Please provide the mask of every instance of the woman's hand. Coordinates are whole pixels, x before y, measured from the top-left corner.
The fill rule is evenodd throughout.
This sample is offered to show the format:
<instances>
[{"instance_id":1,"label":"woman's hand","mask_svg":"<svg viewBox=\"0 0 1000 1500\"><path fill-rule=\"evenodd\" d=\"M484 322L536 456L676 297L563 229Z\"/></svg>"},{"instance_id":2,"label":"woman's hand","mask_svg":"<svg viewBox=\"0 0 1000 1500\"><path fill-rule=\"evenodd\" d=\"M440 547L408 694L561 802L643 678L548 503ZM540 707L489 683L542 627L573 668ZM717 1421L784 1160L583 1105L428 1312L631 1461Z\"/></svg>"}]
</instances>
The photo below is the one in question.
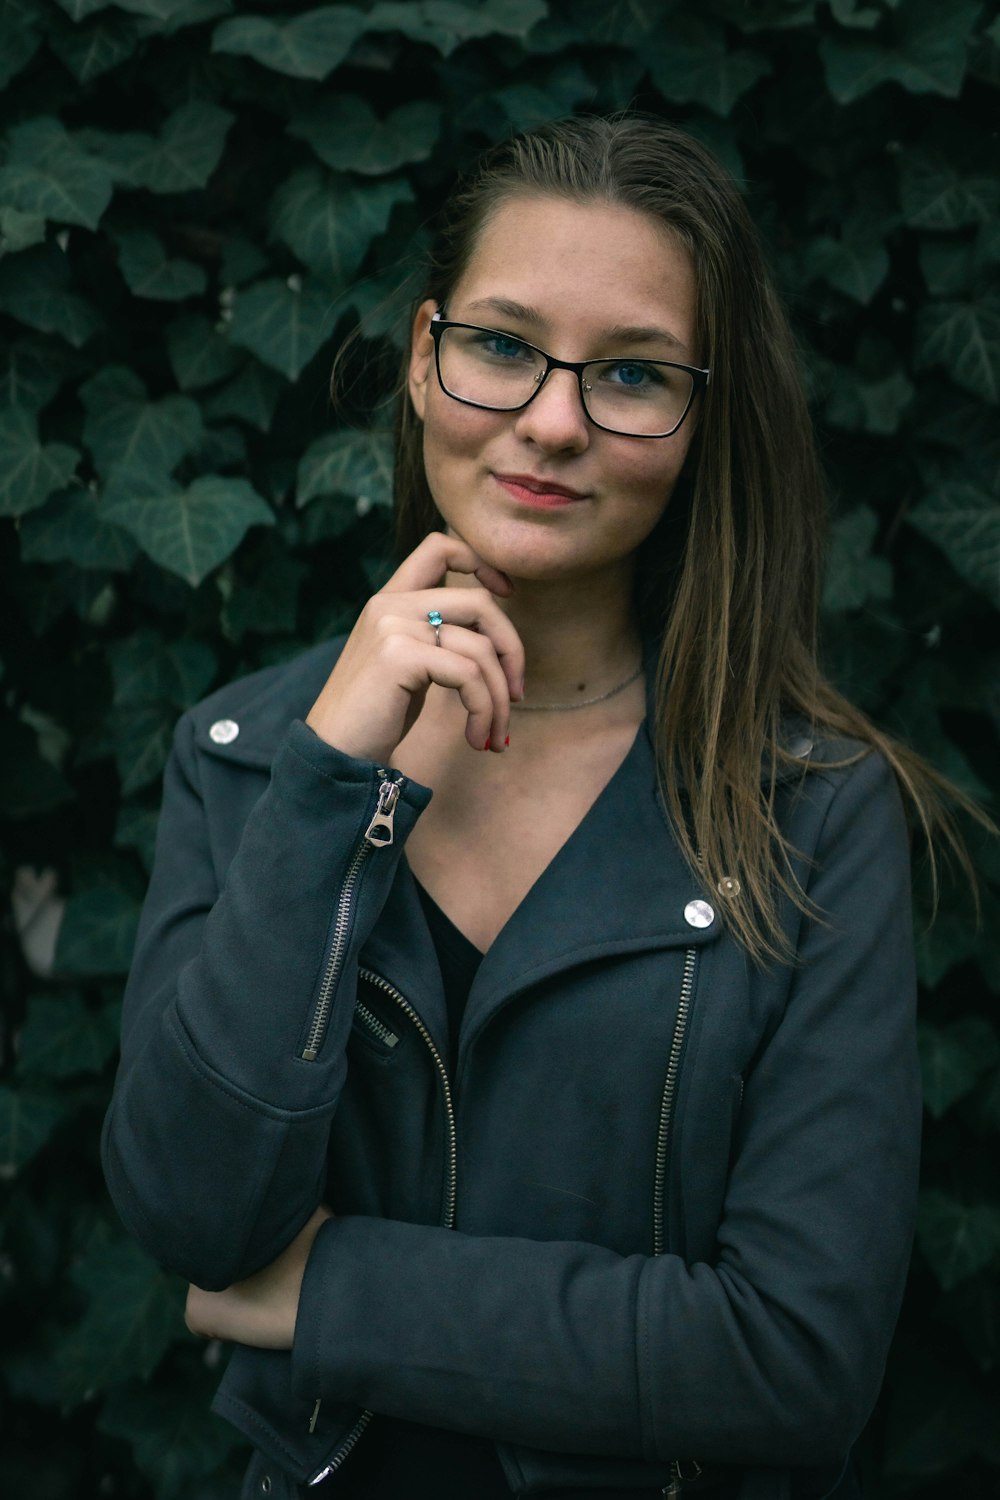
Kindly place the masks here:
<instances>
[{"instance_id":1,"label":"woman's hand","mask_svg":"<svg viewBox=\"0 0 1000 1500\"><path fill-rule=\"evenodd\" d=\"M510 700L523 695L524 654L519 635L493 596L508 597L513 587L506 575L488 565L463 541L436 531L428 535L365 606L327 682L305 720L322 739L345 753L385 765L418 716L431 683L456 690L467 712L466 739L472 748L502 751L508 730ZM442 581L447 571L475 575L484 588L443 588ZM443 616L439 646L427 614L435 609Z\"/></svg>"},{"instance_id":2,"label":"woman's hand","mask_svg":"<svg viewBox=\"0 0 1000 1500\"><path fill-rule=\"evenodd\" d=\"M252 1276L220 1292L208 1292L192 1285L188 1291L185 1320L190 1331L200 1337L215 1338L264 1348L288 1349L292 1347L301 1286L308 1257L318 1230L333 1214L321 1205L296 1237L271 1264Z\"/></svg>"}]
</instances>

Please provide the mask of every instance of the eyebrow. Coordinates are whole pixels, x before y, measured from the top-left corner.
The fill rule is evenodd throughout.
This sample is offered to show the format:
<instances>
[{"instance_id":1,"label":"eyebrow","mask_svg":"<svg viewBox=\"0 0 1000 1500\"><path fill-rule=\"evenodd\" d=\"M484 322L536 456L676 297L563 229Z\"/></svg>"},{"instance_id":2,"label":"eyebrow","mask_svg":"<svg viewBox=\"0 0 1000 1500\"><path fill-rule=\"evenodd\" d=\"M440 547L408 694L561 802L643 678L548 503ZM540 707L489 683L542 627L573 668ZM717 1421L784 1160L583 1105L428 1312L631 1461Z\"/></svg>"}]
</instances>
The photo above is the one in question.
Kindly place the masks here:
<instances>
[{"instance_id":1,"label":"eyebrow","mask_svg":"<svg viewBox=\"0 0 1000 1500\"><path fill-rule=\"evenodd\" d=\"M618 342L622 345L660 341L668 344L678 351L688 355L687 347L674 334L663 328L651 325L613 324L602 331L602 341ZM545 320L537 310L513 300L501 297L489 297L474 301L468 305L470 311L481 310L493 312L499 316L537 325L544 325Z\"/></svg>"}]
</instances>

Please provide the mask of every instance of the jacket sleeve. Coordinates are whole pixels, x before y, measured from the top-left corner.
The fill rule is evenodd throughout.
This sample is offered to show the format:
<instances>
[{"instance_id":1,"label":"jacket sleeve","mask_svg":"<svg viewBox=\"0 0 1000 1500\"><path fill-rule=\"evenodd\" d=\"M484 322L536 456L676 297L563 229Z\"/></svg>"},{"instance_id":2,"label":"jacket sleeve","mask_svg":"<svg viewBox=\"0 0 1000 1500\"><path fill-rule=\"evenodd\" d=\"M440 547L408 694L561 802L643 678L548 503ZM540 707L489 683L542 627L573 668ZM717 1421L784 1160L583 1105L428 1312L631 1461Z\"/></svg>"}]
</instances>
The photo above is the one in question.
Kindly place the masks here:
<instances>
[{"instance_id":1,"label":"jacket sleeve","mask_svg":"<svg viewBox=\"0 0 1000 1500\"><path fill-rule=\"evenodd\" d=\"M181 719L166 772L155 862L125 996L120 1067L101 1142L110 1193L127 1228L159 1263L206 1288L220 1289L273 1261L315 1209L323 1192L329 1125L346 1073L345 1047L353 1015L357 954L387 895L406 834L429 799L429 790L409 782L395 806L396 837L390 847L368 845L364 836L378 802L379 774L374 766L339 753L296 720L274 758L269 786L253 807L224 879L217 878L190 717ZM304 1060L309 1028L339 922L345 942L324 1038L315 1060Z\"/></svg>"},{"instance_id":2,"label":"jacket sleeve","mask_svg":"<svg viewBox=\"0 0 1000 1500\"><path fill-rule=\"evenodd\" d=\"M553 1451L640 1457L654 1463L684 1456L717 1462L814 1465L841 1460L874 1405L900 1301L912 1238L920 1125L907 837L898 793L886 765L873 754L836 780L815 852L810 893L824 919L804 921L787 1006L747 1078L737 1152L730 1174L715 1263L687 1264L677 1255L623 1257L593 1244L479 1237L381 1219L349 1217L329 1221L315 1241L303 1285L293 1353L293 1379L301 1397L348 1398L376 1411Z\"/></svg>"}]
</instances>

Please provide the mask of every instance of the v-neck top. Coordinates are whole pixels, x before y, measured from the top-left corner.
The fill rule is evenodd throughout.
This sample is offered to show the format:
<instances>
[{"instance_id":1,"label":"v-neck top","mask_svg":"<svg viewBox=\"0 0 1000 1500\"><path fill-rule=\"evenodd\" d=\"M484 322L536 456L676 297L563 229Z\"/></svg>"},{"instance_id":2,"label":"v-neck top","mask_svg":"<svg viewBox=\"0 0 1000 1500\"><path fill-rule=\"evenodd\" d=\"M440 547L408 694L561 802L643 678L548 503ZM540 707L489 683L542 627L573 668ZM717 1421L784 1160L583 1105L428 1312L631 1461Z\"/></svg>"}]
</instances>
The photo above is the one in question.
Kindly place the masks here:
<instances>
[{"instance_id":1,"label":"v-neck top","mask_svg":"<svg viewBox=\"0 0 1000 1500\"><path fill-rule=\"evenodd\" d=\"M442 978L448 1017L450 1066L453 1066L457 1053L458 1035L469 992L484 954L454 923L434 900L415 876L414 880L437 956Z\"/></svg>"}]
</instances>

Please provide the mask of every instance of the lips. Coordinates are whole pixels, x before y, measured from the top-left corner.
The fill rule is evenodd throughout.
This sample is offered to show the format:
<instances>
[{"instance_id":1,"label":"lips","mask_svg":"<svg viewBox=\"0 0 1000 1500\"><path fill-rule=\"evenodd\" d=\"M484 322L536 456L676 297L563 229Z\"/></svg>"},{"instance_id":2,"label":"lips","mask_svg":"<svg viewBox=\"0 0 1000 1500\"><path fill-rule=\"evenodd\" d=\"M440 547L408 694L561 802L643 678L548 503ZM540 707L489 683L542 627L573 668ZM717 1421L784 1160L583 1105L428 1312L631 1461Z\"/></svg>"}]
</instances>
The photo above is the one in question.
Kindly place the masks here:
<instances>
[{"instance_id":1,"label":"lips","mask_svg":"<svg viewBox=\"0 0 1000 1500\"><path fill-rule=\"evenodd\" d=\"M552 480L532 475L516 474L497 474L493 475L499 483L518 488L539 496L554 496L572 500L581 500L587 497L585 493Z\"/></svg>"}]
</instances>

